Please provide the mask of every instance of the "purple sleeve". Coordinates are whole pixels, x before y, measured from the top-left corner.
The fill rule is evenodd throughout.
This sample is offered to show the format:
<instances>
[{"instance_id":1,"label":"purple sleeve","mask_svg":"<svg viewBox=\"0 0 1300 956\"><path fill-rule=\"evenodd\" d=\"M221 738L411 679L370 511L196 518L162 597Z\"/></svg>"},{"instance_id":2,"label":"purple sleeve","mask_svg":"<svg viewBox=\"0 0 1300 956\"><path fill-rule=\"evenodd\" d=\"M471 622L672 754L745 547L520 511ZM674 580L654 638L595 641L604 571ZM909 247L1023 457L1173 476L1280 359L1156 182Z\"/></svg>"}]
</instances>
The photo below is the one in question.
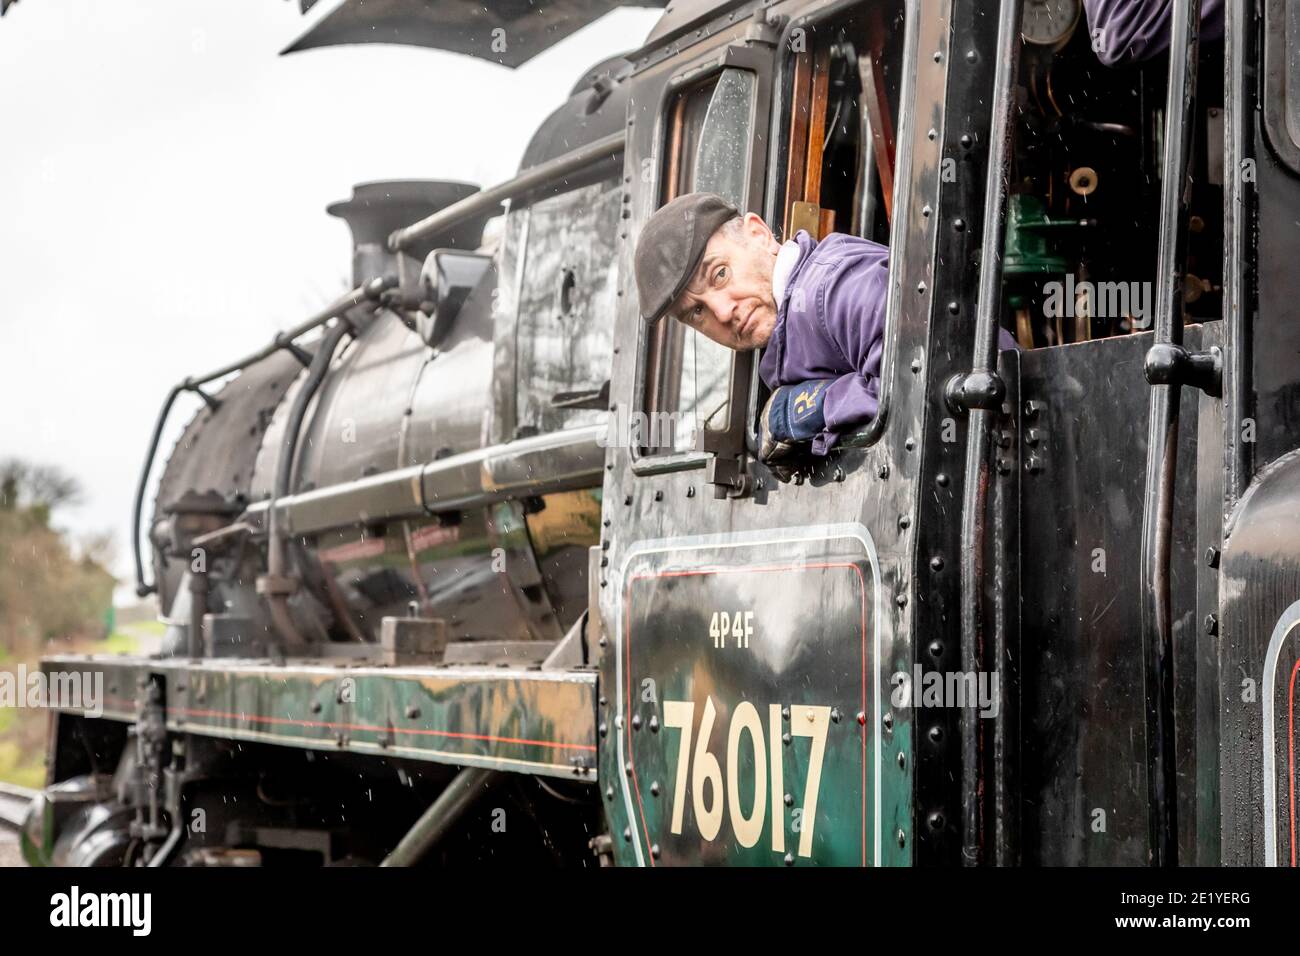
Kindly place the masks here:
<instances>
[{"instance_id":1,"label":"purple sleeve","mask_svg":"<svg viewBox=\"0 0 1300 956\"><path fill-rule=\"evenodd\" d=\"M877 413L886 303L889 279L887 253L879 256L862 256L851 261L829 278L820 293L824 298L820 312L826 334L842 353L846 364L857 370L841 376L828 387L824 404L826 430L814 439L811 450L816 455L825 455L835 444L839 435L867 424Z\"/></svg>"},{"instance_id":2,"label":"purple sleeve","mask_svg":"<svg viewBox=\"0 0 1300 956\"><path fill-rule=\"evenodd\" d=\"M1172 0L1084 0L1090 39L1100 61L1109 66L1152 58L1167 50L1170 44ZM1201 0L1202 40L1219 39L1223 34L1223 0Z\"/></svg>"},{"instance_id":3,"label":"purple sleeve","mask_svg":"<svg viewBox=\"0 0 1300 956\"><path fill-rule=\"evenodd\" d=\"M813 440L811 450L814 455L827 455L842 435L865 425L876 416L879 404L879 377L882 363L889 277L888 253L884 247L877 247L880 253L855 256L832 274L816 294L822 299L817 304L825 335L840 353L840 360L831 363L856 369L839 377L827 388L823 406L825 430ZM999 349L1016 349L1015 340L1003 329L999 329Z\"/></svg>"}]
</instances>

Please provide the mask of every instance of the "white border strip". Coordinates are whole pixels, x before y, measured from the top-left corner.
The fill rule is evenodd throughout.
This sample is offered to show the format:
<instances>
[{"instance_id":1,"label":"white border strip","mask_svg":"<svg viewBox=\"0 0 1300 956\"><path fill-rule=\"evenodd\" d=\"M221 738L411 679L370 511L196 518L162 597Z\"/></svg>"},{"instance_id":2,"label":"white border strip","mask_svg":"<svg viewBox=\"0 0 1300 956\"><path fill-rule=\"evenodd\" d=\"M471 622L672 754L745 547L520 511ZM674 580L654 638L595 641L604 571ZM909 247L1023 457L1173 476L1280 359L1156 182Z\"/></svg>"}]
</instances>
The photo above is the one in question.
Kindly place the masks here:
<instances>
[{"instance_id":1,"label":"white border strip","mask_svg":"<svg viewBox=\"0 0 1300 956\"><path fill-rule=\"evenodd\" d=\"M1278 663L1282 649L1287 639L1300 623L1300 601L1296 601L1285 610L1275 626L1265 654L1263 716L1263 772L1265 865L1272 867L1278 866L1277 853L1277 786L1275 716L1275 689Z\"/></svg>"}]
</instances>

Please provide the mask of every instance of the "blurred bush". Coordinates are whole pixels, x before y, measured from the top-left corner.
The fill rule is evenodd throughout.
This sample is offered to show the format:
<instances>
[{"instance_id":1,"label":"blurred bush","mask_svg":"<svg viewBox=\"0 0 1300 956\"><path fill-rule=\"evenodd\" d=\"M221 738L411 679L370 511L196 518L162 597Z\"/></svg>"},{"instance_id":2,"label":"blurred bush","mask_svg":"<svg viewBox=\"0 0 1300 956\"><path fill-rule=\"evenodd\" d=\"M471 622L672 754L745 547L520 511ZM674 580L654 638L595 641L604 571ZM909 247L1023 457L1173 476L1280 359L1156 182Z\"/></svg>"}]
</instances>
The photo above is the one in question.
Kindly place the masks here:
<instances>
[{"instance_id":1,"label":"blurred bush","mask_svg":"<svg viewBox=\"0 0 1300 956\"><path fill-rule=\"evenodd\" d=\"M75 547L66 534L50 525L51 515L58 507L75 503L81 495L77 481L56 468L9 459L0 462L0 652L11 658L23 659L56 638L75 640L105 638L111 620L114 579L106 569L111 545L105 536L92 538Z\"/></svg>"}]
</instances>

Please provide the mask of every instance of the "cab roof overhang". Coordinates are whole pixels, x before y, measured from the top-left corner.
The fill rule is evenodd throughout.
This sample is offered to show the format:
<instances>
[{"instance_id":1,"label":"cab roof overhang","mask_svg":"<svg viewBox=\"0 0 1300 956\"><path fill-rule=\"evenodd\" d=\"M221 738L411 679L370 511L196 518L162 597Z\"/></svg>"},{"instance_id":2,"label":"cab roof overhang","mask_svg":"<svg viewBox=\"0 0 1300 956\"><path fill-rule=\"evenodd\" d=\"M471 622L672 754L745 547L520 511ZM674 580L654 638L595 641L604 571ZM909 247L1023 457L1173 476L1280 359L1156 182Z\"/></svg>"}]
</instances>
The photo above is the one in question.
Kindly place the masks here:
<instances>
[{"instance_id":1,"label":"cab roof overhang","mask_svg":"<svg viewBox=\"0 0 1300 956\"><path fill-rule=\"evenodd\" d=\"M665 0L346 0L281 52L286 53L342 44L381 43L428 47L480 58L514 69L615 8L625 6L662 7ZM317 0L301 0L304 12Z\"/></svg>"}]
</instances>

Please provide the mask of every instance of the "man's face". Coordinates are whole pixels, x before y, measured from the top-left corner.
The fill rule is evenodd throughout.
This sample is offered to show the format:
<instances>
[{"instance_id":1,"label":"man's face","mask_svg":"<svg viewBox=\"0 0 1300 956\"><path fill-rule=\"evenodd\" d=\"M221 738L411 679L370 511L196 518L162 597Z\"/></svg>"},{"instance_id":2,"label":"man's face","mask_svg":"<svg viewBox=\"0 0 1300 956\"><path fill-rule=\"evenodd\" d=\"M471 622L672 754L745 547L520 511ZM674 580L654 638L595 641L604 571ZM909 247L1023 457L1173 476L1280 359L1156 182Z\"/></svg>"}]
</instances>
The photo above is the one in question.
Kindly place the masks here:
<instances>
[{"instance_id":1,"label":"man's face","mask_svg":"<svg viewBox=\"0 0 1300 956\"><path fill-rule=\"evenodd\" d=\"M758 215L749 212L738 229L725 225L717 230L710 239L699 264L686 289L669 310L670 315L714 341L741 352L767 346L777 320L777 308L772 289L772 275L779 246L771 231Z\"/></svg>"}]
</instances>

